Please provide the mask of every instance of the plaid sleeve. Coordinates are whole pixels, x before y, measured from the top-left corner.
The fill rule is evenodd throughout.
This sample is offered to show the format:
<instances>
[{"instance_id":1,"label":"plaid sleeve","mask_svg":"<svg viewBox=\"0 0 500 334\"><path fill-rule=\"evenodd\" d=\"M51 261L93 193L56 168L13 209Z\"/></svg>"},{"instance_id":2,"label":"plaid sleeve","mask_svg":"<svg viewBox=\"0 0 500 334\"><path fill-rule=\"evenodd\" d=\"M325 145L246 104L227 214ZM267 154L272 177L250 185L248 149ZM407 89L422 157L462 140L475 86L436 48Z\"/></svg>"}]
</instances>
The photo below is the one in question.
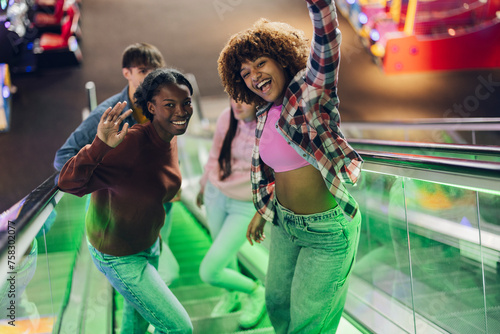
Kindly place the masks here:
<instances>
[{"instance_id":1,"label":"plaid sleeve","mask_svg":"<svg viewBox=\"0 0 500 334\"><path fill-rule=\"evenodd\" d=\"M337 85L338 75L338 70L340 59L340 53L341 33L338 28L338 24L335 4L333 0L306 0L308 4L309 12L314 28L314 34L311 46L311 50L307 65L306 77L306 81L309 85L331 89Z\"/></svg>"},{"instance_id":2,"label":"plaid sleeve","mask_svg":"<svg viewBox=\"0 0 500 334\"><path fill-rule=\"evenodd\" d=\"M284 110L280 119L279 125L283 133L293 142L315 159L325 182L339 204L349 216L354 217L358 209L358 205L355 200L346 189L344 184L355 184L359 178L363 161L359 155L346 141L340 129L340 116L338 110L339 101L337 94L337 85L341 36L338 26L336 11L333 0L306 0L314 27L314 34L307 66L304 72L299 72L294 78L289 86L285 97Z\"/></svg>"},{"instance_id":3,"label":"plaid sleeve","mask_svg":"<svg viewBox=\"0 0 500 334\"><path fill-rule=\"evenodd\" d=\"M274 215L273 201L274 191L274 174L271 168L264 164L260 158L259 147L260 138L262 134L267 114L265 114L258 118L256 132L256 139L252 155L251 178L253 201L257 210L266 221L273 221Z\"/></svg>"},{"instance_id":4,"label":"plaid sleeve","mask_svg":"<svg viewBox=\"0 0 500 334\"><path fill-rule=\"evenodd\" d=\"M264 164L260 163L255 164L255 162L252 158L252 178L251 176L252 185L253 201L257 210L266 221L273 221L274 215L273 199L274 193L274 176L269 167Z\"/></svg>"}]
</instances>

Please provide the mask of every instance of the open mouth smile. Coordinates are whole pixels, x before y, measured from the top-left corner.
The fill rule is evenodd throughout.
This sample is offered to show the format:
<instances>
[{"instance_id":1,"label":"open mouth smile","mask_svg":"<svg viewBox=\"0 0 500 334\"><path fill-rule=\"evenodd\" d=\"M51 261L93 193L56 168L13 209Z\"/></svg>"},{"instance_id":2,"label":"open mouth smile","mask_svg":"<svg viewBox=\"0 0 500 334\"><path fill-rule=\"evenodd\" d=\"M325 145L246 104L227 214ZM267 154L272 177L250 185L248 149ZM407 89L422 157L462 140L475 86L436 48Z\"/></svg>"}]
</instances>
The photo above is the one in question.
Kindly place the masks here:
<instances>
[{"instance_id":1,"label":"open mouth smile","mask_svg":"<svg viewBox=\"0 0 500 334\"><path fill-rule=\"evenodd\" d=\"M189 119L184 119L186 120L171 121L171 123L177 126L183 126L183 127L187 126L188 120Z\"/></svg>"},{"instance_id":2,"label":"open mouth smile","mask_svg":"<svg viewBox=\"0 0 500 334\"><path fill-rule=\"evenodd\" d=\"M268 91L270 87L271 79L266 79L258 83L255 87L259 90L260 90L265 93L266 92Z\"/></svg>"}]
</instances>

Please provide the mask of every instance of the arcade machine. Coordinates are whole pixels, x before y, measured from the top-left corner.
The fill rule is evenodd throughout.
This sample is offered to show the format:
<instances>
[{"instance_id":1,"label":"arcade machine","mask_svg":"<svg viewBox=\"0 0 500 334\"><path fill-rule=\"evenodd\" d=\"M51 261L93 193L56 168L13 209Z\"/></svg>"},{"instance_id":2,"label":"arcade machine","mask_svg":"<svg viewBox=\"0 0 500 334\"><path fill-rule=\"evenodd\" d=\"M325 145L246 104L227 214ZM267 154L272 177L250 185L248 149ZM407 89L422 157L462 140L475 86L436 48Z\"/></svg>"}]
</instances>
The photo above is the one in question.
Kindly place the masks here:
<instances>
[{"instance_id":1,"label":"arcade machine","mask_svg":"<svg viewBox=\"0 0 500 334\"><path fill-rule=\"evenodd\" d=\"M11 106L11 87L10 72L8 63L12 60L14 53L9 39L10 27L8 23L7 13L8 5L7 1L0 0L0 132L4 132L8 131L10 126Z\"/></svg>"},{"instance_id":2,"label":"arcade machine","mask_svg":"<svg viewBox=\"0 0 500 334\"><path fill-rule=\"evenodd\" d=\"M361 0L337 0L338 6L356 31L375 60L382 68L386 74L393 74L426 71L449 70L500 68L500 0L393 0L389 1Z\"/></svg>"},{"instance_id":3,"label":"arcade machine","mask_svg":"<svg viewBox=\"0 0 500 334\"><path fill-rule=\"evenodd\" d=\"M79 35L80 27L79 28L80 13L78 5L73 1L62 1L64 4L63 14L61 19L59 32L43 32L35 39L34 44L33 51L36 57L38 66L41 68L65 66L75 66L80 64L82 60L82 54L78 42L77 36Z\"/></svg>"},{"instance_id":4,"label":"arcade machine","mask_svg":"<svg viewBox=\"0 0 500 334\"><path fill-rule=\"evenodd\" d=\"M36 60L32 50L35 33L30 27L30 21L28 16L31 6L31 2L23 0L0 0L0 63L8 63L11 73L22 73L31 72L36 69Z\"/></svg>"},{"instance_id":5,"label":"arcade machine","mask_svg":"<svg viewBox=\"0 0 500 334\"><path fill-rule=\"evenodd\" d=\"M80 15L79 6L76 0L55 0L51 3L32 0L0 0L1 13L0 18L0 53L5 60L0 60L0 62L8 63L11 73L22 73L33 72L39 68L64 66L69 65L79 65L82 60L82 56L77 39L80 34Z\"/></svg>"},{"instance_id":6,"label":"arcade machine","mask_svg":"<svg viewBox=\"0 0 500 334\"><path fill-rule=\"evenodd\" d=\"M0 64L0 118L0 132L4 132L8 131L10 127L11 107L11 83L10 79L9 66L6 63Z\"/></svg>"},{"instance_id":7,"label":"arcade machine","mask_svg":"<svg viewBox=\"0 0 500 334\"><path fill-rule=\"evenodd\" d=\"M364 25L366 25L371 18L376 17L381 14L385 13L387 4L391 0L336 0L336 4L339 11L343 16L347 18L349 22L355 31L359 34Z\"/></svg>"}]
</instances>

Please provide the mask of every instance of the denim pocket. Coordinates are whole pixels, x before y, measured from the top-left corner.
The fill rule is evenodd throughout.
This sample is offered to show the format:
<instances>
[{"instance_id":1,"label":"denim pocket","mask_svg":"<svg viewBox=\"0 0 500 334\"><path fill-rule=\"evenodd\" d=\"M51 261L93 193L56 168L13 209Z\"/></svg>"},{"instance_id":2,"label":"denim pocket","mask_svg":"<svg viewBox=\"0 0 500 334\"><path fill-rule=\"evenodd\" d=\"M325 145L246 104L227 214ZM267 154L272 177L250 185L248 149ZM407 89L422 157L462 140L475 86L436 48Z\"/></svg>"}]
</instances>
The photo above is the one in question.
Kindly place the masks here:
<instances>
[{"instance_id":1,"label":"denim pocket","mask_svg":"<svg viewBox=\"0 0 500 334\"><path fill-rule=\"evenodd\" d=\"M340 234L342 231L342 225L341 225L335 221L330 220L330 221L319 222L309 223L305 226L305 230L310 233L315 234Z\"/></svg>"},{"instance_id":2,"label":"denim pocket","mask_svg":"<svg viewBox=\"0 0 500 334\"><path fill-rule=\"evenodd\" d=\"M353 242L352 238L354 231L351 231L351 227L343 214L332 217L324 217L323 219L319 219L315 221L309 222L303 227L304 237L308 240L317 247L329 249L334 249L337 251L344 250L348 250Z\"/></svg>"},{"instance_id":3,"label":"denim pocket","mask_svg":"<svg viewBox=\"0 0 500 334\"><path fill-rule=\"evenodd\" d=\"M351 220L348 220L345 216L339 217L339 223L342 225L344 234L349 242L355 243L355 247L357 247L357 241L359 236L361 219L361 214L358 212L357 216Z\"/></svg>"}]
</instances>

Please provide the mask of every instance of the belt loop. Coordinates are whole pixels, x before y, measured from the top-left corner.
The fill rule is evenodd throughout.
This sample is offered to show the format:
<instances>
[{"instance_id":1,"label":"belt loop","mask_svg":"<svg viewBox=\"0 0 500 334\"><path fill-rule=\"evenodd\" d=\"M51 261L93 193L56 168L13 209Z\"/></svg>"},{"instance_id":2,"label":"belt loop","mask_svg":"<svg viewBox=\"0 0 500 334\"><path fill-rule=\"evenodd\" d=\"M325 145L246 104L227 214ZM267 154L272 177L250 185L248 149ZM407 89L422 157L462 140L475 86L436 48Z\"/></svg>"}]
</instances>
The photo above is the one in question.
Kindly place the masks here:
<instances>
[{"instance_id":1,"label":"belt loop","mask_svg":"<svg viewBox=\"0 0 500 334\"><path fill-rule=\"evenodd\" d=\"M296 224L300 226L301 227L305 227L307 225L303 216L297 215L295 215L295 218Z\"/></svg>"}]
</instances>

